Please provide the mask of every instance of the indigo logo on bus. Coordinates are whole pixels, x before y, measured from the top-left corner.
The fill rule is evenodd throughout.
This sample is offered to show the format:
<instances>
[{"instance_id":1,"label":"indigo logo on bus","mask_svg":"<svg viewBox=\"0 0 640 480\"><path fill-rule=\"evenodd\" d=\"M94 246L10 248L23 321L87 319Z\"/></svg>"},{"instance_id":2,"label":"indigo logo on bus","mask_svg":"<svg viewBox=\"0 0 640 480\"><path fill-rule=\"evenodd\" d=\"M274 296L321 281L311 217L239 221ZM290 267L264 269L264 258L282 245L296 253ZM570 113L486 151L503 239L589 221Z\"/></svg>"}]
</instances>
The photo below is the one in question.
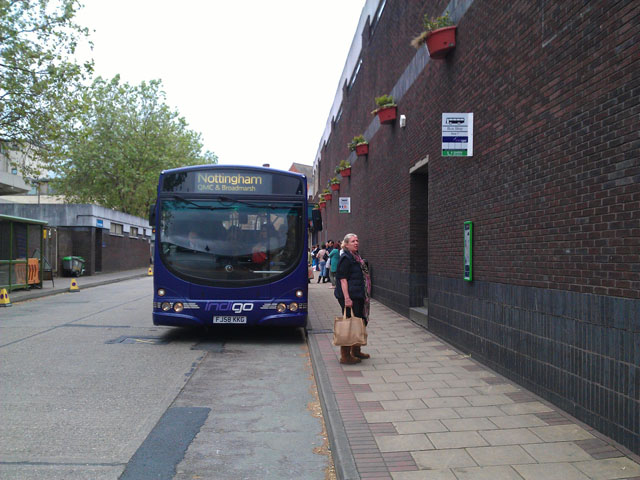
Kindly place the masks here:
<instances>
[{"instance_id":1,"label":"indigo logo on bus","mask_svg":"<svg viewBox=\"0 0 640 480\"><path fill-rule=\"evenodd\" d=\"M220 302L209 302L206 307L206 311L228 312L230 311L238 314L251 311L255 308L253 303L222 301Z\"/></svg>"}]
</instances>

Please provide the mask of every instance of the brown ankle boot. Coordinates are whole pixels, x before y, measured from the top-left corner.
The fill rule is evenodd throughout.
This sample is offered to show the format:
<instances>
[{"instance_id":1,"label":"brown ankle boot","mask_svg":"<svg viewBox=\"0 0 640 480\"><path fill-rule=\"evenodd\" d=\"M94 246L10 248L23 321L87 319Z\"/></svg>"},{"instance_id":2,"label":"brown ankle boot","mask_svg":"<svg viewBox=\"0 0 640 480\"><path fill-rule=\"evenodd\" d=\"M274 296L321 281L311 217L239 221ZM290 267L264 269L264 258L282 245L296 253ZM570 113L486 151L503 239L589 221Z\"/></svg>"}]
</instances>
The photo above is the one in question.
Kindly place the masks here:
<instances>
[{"instance_id":1,"label":"brown ankle boot","mask_svg":"<svg viewBox=\"0 0 640 480\"><path fill-rule=\"evenodd\" d=\"M370 355L365 353L361 352L361 346L352 346L351 349L351 355L354 357L361 359L366 359L370 358Z\"/></svg>"},{"instance_id":2,"label":"brown ankle boot","mask_svg":"<svg viewBox=\"0 0 640 480\"><path fill-rule=\"evenodd\" d=\"M360 362L361 360L358 358L352 356L351 353L351 348L353 347L347 346L340 346L341 352L340 364L355 364Z\"/></svg>"}]
</instances>

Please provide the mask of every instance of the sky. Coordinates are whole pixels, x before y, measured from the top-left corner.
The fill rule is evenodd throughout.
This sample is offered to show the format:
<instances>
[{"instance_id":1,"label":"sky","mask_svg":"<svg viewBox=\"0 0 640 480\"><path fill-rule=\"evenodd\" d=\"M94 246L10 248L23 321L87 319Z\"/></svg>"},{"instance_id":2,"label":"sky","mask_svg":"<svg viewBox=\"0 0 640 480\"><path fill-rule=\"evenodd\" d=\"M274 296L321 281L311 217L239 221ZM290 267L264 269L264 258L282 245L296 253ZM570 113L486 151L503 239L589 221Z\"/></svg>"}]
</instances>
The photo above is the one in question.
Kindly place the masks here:
<instances>
[{"instance_id":1,"label":"sky","mask_svg":"<svg viewBox=\"0 0 640 480\"><path fill-rule=\"evenodd\" d=\"M294 163L313 164L365 0L184 0L180 2L163 0L84 0L84 6L76 17L77 23L90 28L94 51L80 50L79 57L91 56L95 62L95 74L109 79L119 73L123 81L133 84L160 78L167 96L166 103L187 120L190 129L202 134L204 148L218 155L220 164L257 165L268 163L272 167L286 170Z\"/></svg>"}]
</instances>

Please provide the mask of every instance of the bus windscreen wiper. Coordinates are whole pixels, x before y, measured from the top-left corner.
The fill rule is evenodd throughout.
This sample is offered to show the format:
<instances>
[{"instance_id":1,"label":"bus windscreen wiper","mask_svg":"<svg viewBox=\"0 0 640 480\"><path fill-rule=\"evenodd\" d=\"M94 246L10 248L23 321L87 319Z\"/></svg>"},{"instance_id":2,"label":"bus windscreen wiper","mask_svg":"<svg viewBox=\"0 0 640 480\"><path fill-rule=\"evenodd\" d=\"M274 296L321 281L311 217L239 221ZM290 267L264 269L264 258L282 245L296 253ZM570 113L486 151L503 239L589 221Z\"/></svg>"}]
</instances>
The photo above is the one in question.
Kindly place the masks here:
<instances>
[{"instance_id":1,"label":"bus windscreen wiper","mask_svg":"<svg viewBox=\"0 0 640 480\"><path fill-rule=\"evenodd\" d=\"M211 210L218 210L222 209L220 207L206 206L201 205L176 194L173 194L172 197L180 201L189 205L191 205L198 209Z\"/></svg>"},{"instance_id":2,"label":"bus windscreen wiper","mask_svg":"<svg viewBox=\"0 0 640 480\"><path fill-rule=\"evenodd\" d=\"M217 196L215 197L223 202L234 203L238 203L249 206L254 208L275 210L283 207L281 204L272 204L256 203L251 201L240 199L233 198L226 196ZM288 205L292 202L282 202Z\"/></svg>"}]
</instances>

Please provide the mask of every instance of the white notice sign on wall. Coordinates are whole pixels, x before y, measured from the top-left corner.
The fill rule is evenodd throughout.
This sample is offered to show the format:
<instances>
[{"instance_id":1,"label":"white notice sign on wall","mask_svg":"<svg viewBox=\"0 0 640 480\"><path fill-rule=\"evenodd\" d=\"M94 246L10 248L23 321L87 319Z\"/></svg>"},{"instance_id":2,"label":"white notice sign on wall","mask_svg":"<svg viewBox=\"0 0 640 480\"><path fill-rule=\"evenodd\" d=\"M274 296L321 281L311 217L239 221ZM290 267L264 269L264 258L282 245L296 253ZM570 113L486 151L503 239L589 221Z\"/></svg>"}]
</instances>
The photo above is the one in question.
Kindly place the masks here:
<instances>
[{"instance_id":1,"label":"white notice sign on wall","mask_svg":"<svg viewBox=\"0 0 640 480\"><path fill-rule=\"evenodd\" d=\"M473 113L442 113L442 156L464 156L469 157L473 156Z\"/></svg>"},{"instance_id":2,"label":"white notice sign on wall","mask_svg":"<svg viewBox=\"0 0 640 480\"><path fill-rule=\"evenodd\" d=\"M349 197L339 197L339 213L351 213L351 198Z\"/></svg>"}]
</instances>

